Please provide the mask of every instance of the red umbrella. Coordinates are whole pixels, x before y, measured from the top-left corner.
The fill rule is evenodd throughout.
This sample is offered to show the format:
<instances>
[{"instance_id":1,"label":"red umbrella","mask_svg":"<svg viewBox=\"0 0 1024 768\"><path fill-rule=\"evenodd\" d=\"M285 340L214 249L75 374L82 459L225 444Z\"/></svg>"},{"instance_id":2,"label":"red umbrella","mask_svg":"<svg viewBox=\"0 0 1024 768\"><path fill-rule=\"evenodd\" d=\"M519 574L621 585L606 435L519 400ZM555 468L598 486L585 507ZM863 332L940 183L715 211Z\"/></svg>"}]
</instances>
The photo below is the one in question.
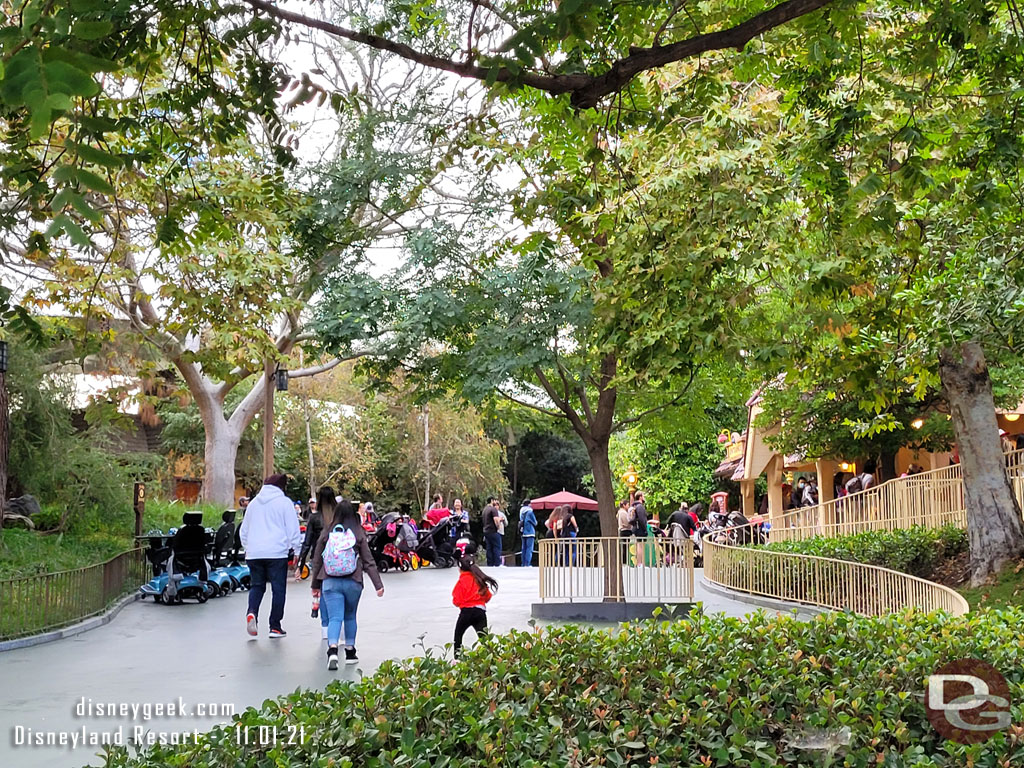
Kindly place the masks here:
<instances>
[{"instance_id":1,"label":"red umbrella","mask_svg":"<svg viewBox=\"0 0 1024 768\"><path fill-rule=\"evenodd\" d=\"M554 509L555 507L568 505L575 509L590 511L597 511L599 507L597 502L591 499L572 493L564 491L531 500L531 506L536 510L541 510Z\"/></svg>"}]
</instances>

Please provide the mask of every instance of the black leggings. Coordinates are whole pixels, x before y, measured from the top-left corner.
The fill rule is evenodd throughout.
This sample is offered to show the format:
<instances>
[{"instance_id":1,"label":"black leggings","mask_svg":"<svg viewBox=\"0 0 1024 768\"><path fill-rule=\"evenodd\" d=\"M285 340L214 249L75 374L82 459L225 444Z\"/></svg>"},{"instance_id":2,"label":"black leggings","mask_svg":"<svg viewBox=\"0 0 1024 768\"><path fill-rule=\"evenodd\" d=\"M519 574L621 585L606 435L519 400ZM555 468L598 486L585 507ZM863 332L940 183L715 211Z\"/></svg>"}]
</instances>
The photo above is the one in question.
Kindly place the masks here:
<instances>
[{"instance_id":1,"label":"black leggings","mask_svg":"<svg viewBox=\"0 0 1024 768\"><path fill-rule=\"evenodd\" d=\"M468 628L472 626L476 631L478 637L487 633L487 617L485 609L481 607L467 607L461 609L456 625L454 637L454 650L456 655L460 653L463 638Z\"/></svg>"}]
</instances>

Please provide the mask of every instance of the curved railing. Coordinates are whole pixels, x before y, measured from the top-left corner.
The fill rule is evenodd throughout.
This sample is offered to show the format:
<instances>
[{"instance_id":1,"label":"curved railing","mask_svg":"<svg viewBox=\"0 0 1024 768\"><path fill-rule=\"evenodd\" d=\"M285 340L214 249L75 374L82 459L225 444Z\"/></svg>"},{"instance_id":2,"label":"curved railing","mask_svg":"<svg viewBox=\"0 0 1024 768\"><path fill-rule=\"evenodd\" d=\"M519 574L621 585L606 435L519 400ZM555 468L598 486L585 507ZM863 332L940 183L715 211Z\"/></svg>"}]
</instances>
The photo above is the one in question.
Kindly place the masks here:
<instances>
[{"instance_id":1,"label":"curved railing","mask_svg":"<svg viewBox=\"0 0 1024 768\"><path fill-rule=\"evenodd\" d=\"M704 577L714 584L753 595L873 616L896 613L913 606L925 611L942 610L954 615L965 615L970 607L962 596L948 587L886 568L848 561L768 550L763 548L715 543L706 537L704 543Z\"/></svg>"},{"instance_id":2,"label":"curved railing","mask_svg":"<svg viewBox=\"0 0 1024 768\"><path fill-rule=\"evenodd\" d=\"M952 589L913 576L872 565L716 542L707 535L703 543L704 577L718 585L746 593L868 615L880 615L914 607L927 611L942 610L960 616L969 610L966 600ZM917 526L935 528L950 524L967 526L961 466L957 465L890 480L874 488L773 518L770 533L771 542L803 540L821 536L840 536L869 531L892 530ZM1024 508L1024 451L1016 450L1005 453L1006 473L1018 502ZM733 529L739 540L755 538L743 535L745 526Z\"/></svg>"}]
</instances>

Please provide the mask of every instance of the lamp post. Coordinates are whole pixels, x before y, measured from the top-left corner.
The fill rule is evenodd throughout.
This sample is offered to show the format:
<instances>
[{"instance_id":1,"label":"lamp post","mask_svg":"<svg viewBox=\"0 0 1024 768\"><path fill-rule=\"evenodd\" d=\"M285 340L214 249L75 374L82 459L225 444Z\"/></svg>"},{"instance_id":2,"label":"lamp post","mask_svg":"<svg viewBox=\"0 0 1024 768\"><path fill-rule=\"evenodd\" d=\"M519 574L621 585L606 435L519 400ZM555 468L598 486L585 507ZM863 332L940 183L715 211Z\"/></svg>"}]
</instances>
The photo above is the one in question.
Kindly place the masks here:
<instances>
[{"instance_id":1,"label":"lamp post","mask_svg":"<svg viewBox=\"0 0 1024 768\"><path fill-rule=\"evenodd\" d=\"M635 491L638 480L638 472L631 464L621 477L621 479L628 487L629 493L631 498Z\"/></svg>"}]
</instances>

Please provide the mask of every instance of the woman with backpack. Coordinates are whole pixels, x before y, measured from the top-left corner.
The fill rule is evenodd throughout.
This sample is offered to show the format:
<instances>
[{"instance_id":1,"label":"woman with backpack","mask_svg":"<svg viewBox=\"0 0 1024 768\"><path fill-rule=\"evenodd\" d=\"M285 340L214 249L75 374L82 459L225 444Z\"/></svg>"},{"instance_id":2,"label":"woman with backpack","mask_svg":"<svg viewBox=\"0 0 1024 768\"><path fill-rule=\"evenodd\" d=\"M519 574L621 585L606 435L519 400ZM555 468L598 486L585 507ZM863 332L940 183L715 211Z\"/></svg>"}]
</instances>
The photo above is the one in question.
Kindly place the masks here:
<instances>
[{"instance_id":1,"label":"woman with backpack","mask_svg":"<svg viewBox=\"0 0 1024 768\"><path fill-rule=\"evenodd\" d=\"M329 620L327 638L328 642L327 657L329 670L337 670L342 625L345 633L345 660L348 665L358 662L355 646L357 609L363 589L363 571L368 573L379 598L384 595L384 587L368 544L368 539L357 512L351 501L344 499L337 504L331 526L326 524L314 550L312 590L314 598L319 597L327 605Z\"/></svg>"}]
</instances>

